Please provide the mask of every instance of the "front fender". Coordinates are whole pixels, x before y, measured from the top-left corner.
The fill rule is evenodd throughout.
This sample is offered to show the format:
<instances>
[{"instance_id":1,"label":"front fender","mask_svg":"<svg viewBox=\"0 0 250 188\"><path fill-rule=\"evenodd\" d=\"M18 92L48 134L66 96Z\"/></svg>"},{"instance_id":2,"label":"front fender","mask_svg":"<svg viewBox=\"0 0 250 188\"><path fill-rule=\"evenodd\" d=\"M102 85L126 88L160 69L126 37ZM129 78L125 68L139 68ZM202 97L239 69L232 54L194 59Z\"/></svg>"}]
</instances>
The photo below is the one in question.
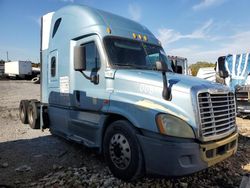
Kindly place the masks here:
<instances>
[{"instance_id":1,"label":"front fender","mask_svg":"<svg viewBox=\"0 0 250 188\"><path fill-rule=\"evenodd\" d=\"M119 92L111 94L110 99L110 103L108 112L118 114L126 118L136 127L142 129L144 129L155 132L159 132L156 123L155 119L157 114L160 113L165 113L173 115L187 122L190 120L182 113L178 111L179 112L172 110L175 108L171 107L167 108L166 105L161 104L160 102L152 99L146 99L141 96L135 95L131 93L122 93ZM161 101L164 102L166 101Z\"/></svg>"}]
</instances>

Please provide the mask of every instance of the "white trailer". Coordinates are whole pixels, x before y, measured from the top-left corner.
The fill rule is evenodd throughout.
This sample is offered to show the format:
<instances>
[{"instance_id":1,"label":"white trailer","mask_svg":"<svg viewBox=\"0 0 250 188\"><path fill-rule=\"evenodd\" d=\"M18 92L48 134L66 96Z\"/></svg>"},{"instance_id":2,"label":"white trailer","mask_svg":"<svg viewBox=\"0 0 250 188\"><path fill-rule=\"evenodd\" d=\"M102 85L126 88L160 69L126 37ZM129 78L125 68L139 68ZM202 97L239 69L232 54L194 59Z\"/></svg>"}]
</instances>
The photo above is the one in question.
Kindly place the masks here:
<instances>
[{"instance_id":1,"label":"white trailer","mask_svg":"<svg viewBox=\"0 0 250 188\"><path fill-rule=\"evenodd\" d=\"M215 77L216 73L214 67L203 67L205 68L200 68L197 74L198 79L199 78L206 79L206 80L215 82L216 80L216 75Z\"/></svg>"},{"instance_id":2,"label":"white trailer","mask_svg":"<svg viewBox=\"0 0 250 188\"><path fill-rule=\"evenodd\" d=\"M14 61L10 62L6 62L5 65L5 74L10 77L14 77L25 78L27 76L31 76L32 74L32 65L31 61Z\"/></svg>"}]
</instances>

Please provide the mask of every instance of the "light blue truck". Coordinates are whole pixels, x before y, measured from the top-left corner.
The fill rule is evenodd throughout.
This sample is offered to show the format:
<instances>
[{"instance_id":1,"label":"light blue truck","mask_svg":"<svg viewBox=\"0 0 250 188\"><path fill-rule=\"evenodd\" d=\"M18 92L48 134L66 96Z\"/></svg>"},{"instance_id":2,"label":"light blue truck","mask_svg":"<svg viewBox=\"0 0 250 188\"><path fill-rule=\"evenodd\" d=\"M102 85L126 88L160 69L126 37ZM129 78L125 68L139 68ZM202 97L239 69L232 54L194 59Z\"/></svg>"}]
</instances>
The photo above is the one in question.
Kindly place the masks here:
<instances>
[{"instance_id":1,"label":"light blue truck","mask_svg":"<svg viewBox=\"0 0 250 188\"><path fill-rule=\"evenodd\" d=\"M173 73L169 62L160 43L156 38L145 26L125 18L103 11L83 6L69 6L42 17L41 32L41 100L21 100L20 105L20 118L23 123L29 123L31 128L38 129L49 128L52 133L77 142L103 153L109 167L114 176L124 180L136 179L144 174L154 174L168 176L180 176L196 172L206 168L227 158L236 152L238 135L235 119L235 102L234 93L228 87L189 76L182 75Z\"/></svg>"},{"instance_id":2,"label":"light blue truck","mask_svg":"<svg viewBox=\"0 0 250 188\"><path fill-rule=\"evenodd\" d=\"M249 116L250 118L250 54L248 53L245 53L241 54L230 54L226 56L223 56L219 57L215 67L216 73L216 82L221 83L222 83L228 86L233 90L235 90L237 111L238 115L243 116Z\"/></svg>"}]
</instances>

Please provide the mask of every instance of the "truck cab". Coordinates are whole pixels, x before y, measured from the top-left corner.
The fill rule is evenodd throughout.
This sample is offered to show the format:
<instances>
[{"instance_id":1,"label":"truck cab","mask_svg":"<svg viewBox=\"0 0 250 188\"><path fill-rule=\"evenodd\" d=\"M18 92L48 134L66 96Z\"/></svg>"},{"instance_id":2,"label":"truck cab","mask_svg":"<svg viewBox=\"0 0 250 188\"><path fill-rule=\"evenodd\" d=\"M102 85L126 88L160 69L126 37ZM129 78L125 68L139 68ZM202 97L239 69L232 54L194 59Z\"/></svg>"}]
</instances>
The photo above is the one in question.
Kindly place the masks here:
<instances>
[{"instance_id":1,"label":"truck cab","mask_svg":"<svg viewBox=\"0 0 250 188\"><path fill-rule=\"evenodd\" d=\"M224 84L228 86L233 90L235 91L236 98L237 110L238 115L249 116L250 116L250 60L249 53L244 53L246 54L238 54L223 56L219 57L215 67L216 73L216 82Z\"/></svg>"},{"instance_id":2,"label":"truck cab","mask_svg":"<svg viewBox=\"0 0 250 188\"><path fill-rule=\"evenodd\" d=\"M20 117L23 123L29 123L32 128L42 129L49 128L52 133L77 142L103 153L109 167L114 176L126 180L134 179L146 174L154 174L168 176L183 176L204 169L227 158L236 152L238 136L235 119L235 106L234 91L223 85L199 79L193 77L174 73L163 49L156 37L144 26L136 22L104 11L84 6L69 6L42 17L41 40L41 101L26 100L20 102Z\"/></svg>"}]
</instances>

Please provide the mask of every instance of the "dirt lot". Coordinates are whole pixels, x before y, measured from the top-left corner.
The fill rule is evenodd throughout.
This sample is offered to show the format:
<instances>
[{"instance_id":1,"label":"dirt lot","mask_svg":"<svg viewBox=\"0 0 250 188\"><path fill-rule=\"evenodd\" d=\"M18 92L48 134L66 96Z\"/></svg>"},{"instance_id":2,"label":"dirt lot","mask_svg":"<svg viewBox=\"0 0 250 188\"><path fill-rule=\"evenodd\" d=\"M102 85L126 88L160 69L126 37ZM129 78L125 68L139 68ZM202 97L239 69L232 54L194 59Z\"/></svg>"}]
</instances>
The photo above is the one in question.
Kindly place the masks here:
<instances>
[{"instance_id":1,"label":"dirt lot","mask_svg":"<svg viewBox=\"0 0 250 188\"><path fill-rule=\"evenodd\" d=\"M82 146L51 135L48 130L43 132L30 129L28 125L24 125L19 121L18 112L19 101L22 99L39 99L39 85L35 85L24 81L0 81L0 171L0 187L96 187L239 187L243 176L250 176L250 137L250 124L250 120L237 118L237 122L242 135L239 140L239 148L236 155L221 163L203 171L186 177L176 179L166 178L145 178L129 183L121 181L113 177L109 171L102 157L98 155L93 151Z\"/></svg>"}]
</instances>

